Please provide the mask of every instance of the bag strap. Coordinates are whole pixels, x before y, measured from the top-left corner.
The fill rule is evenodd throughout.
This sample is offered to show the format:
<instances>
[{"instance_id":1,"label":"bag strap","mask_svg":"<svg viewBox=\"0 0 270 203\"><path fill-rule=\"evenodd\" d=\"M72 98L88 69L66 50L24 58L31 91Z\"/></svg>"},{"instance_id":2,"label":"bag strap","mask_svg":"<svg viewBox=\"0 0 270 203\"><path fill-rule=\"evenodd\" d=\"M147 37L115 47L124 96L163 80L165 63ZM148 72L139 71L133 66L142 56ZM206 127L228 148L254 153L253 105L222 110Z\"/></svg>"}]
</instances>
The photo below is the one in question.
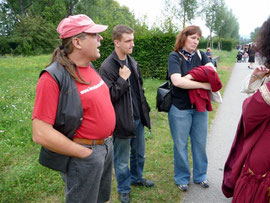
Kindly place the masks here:
<instances>
[{"instance_id":1,"label":"bag strap","mask_svg":"<svg viewBox=\"0 0 270 203\"><path fill-rule=\"evenodd\" d=\"M202 61L202 56L200 50L197 49L197 53L201 61Z\"/></svg>"}]
</instances>

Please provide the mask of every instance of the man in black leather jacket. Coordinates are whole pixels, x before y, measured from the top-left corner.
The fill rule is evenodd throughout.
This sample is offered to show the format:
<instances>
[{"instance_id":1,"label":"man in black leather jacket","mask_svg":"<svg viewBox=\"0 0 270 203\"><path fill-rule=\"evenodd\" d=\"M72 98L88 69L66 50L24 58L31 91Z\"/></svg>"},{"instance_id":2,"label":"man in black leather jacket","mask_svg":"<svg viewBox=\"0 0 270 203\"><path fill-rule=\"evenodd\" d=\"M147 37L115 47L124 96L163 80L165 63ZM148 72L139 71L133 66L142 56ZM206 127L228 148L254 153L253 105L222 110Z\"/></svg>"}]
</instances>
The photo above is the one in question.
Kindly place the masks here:
<instances>
[{"instance_id":1,"label":"man in black leather jacket","mask_svg":"<svg viewBox=\"0 0 270 203\"><path fill-rule=\"evenodd\" d=\"M114 138L114 165L116 177L118 185L118 190L121 202L129 202L130 200L129 194L131 189L129 185L143 186L150 187L155 186L153 182L142 178L145 159L145 147L144 126L151 128L149 115L150 109L145 97L143 87L143 81L140 72L139 64L129 55L132 53L134 45L134 32L129 26L119 25L113 29L113 37L115 50L113 52L102 64L99 71L102 78L107 84L109 88L112 101L116 114L116 127L113 134ZM129 170L128 163L130 157L130 168Z\"/></svg>"}]
</instances>

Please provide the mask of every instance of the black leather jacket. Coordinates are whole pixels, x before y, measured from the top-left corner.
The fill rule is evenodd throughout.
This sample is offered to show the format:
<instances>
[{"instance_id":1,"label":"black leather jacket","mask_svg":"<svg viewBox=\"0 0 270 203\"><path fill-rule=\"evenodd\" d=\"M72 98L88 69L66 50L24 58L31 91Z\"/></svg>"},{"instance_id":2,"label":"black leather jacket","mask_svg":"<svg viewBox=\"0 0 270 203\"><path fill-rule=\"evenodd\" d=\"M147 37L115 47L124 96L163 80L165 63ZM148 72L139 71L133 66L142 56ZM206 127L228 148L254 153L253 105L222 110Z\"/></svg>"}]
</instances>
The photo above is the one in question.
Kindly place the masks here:
<instances>
[{"instance_id":1,"label":"black leather jacket","mask_svg":"<svg viewBox=\"0 0 270 203\"><path fill-rule=\"evenodd\" d=\"M76 130L78 129L82 122L83 118L83 111L80 98L75 81L71 77L67 71L59 63L55 62L48 67L40 73L40 77L44 72L48 72L52 76L59 86L60 92L58 105L56 118L53 127L60 132L66 136L71 140L75 134ZM43 147L42 146L40 153L39 161L41 165L45 166L52 169L66 173L68 163L70 157L60 154L51 151Z\"/></svg>"},{"instance_id":2,"label":"black leather jacket","mask_svg":"<svg viewBox=\"0 0 270 203\"><path fill-rule=\"evenodd\" d=\"M131 96L131 92L129 83L121 77L119 75L119 69L122 65L115 51L102 63L99 72L102 78L106 83L110 90L111 99L115 110L116 116L116 126L113 134L117 137L122 138L131 138L136 136L136 133L133 122L133 114ZM136 61L132 57L128 55L127 57L129 66L135 70L136 76L138 82L140 101L142 109L141 122L142 120L143 125L151 129L150 119L149 115L150 109L145 97L143 87L143 81L140 73L140 69Z\"/></svg>"},{"instance_id":3,"label":"black leather jacket","mask_svg":"<svg viewBox=\"0 0 270 203\"><path fill-rule=\"evenodd\" d=\"M79 94L76 84L74 80L64 68L59 64L59 63L55 62L41 72L40 76L46 71L52 76L59 86L60 92L58 105L56 119L53 127L69 138L72 139L75 133L78 128L82 123L83 117L83 111Z\"/></svg>"}]
</instances>

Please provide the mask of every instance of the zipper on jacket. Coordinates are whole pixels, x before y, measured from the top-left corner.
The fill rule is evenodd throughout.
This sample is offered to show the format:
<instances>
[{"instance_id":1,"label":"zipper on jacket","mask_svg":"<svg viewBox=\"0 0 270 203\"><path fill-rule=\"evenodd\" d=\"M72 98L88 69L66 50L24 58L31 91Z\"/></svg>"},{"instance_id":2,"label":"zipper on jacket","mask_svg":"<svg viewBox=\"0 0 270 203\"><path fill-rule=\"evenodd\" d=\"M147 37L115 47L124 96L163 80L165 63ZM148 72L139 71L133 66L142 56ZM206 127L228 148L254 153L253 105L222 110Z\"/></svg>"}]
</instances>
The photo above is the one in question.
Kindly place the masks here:
<instances>
[{"instance_id":1,"label":"zipper on jacket","mask_svg":"<svg viewBox=\"0 0 270 203\"><path fill-rule=\"evenodd\" d=\"M134 115L133 108L133 104L132 100L131 87L132 89L130 80L131 74L130 77L126 80L128 80L129 88L129 94L130 98L131 110L132 123L134 123L134 116L133 113ZM128 58L128 54L126 57L126 65L128 66L129 65L128 61L129 63ZM128 67L130 70L132 75L132 71L131 68ZM132 68L132 65L131 66Z\"/></svg>"},{"instance_id":2,"label":"zipper on jacket","mask_svg":"<svg viewBox=\"0 0 270 203\"><path fill-rule=\"evenodd\" d=\"M132 121L134 124L134 118L133 113L134 115L133 109L133 105L131 91L131 85L129 77L127 80L128 80L129 88L130 103L131 105L131 113Z\"/></svg>"}]
</instances>

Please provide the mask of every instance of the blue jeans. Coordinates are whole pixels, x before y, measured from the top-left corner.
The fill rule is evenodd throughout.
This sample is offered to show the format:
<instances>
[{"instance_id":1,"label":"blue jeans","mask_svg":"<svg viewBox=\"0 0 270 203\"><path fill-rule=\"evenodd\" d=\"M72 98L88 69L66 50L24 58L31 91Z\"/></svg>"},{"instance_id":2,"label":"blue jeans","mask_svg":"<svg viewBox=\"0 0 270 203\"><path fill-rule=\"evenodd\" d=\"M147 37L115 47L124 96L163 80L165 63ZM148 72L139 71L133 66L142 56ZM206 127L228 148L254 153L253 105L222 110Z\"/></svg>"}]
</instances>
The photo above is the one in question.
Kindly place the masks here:
<instances>
[{"instance_id":1,"label":"blue jeans","mask_svg":"<svg viewBox=\"0 0 270 203\"><path fill-rule=\"evenodd\" d=\"M145 146L144 127L140 120L134 120L134 126L136 130L136 138L127 139L123 139L114 137L114 165L115 173L118 185L117 184L117 189L119 193L129 193L131 189L130 185L132 181L133 182L140 182L142 179L144 165L145 159ZM130 170L128 165L129 159L130 157Z\"/></svg>"},{"instance_id":2,"label":"blue jeans","mask_svg":"<svg viewBox=\"0 0 270 203\"><path fill-rule=\"evenodd\" d=\"M193 182L197 183L201 182L207 179L207 170L208 162L207 158L206 149L208 121L208 112L198 112L196 109L180 110L176 107L172 105L168 114L169 123L172 136L174 144L174 173L175 171L174 179L177 185L184 184L189 184L190 180L190 170L188 158L188 139L190 135L192 153L193 161Z\"/></svg>"},{"instance_id":3,"label":"blue jeans","mask_svg":"<svg viewBox=\"0 0 270 203\"><path fill-rule=\"evenodd\" d=\"M67 173L63 173L62 176L65 183L65 189L66 203L104 203L110 199L111 183L112 173L113 153L113 149L112 138L107 139L103 145L92 145L94 146L85 145L85 147L91 148L93 151L91 155L83 159L79 158L71 157L68 167Z\"/></svg>"}]
</instances>

